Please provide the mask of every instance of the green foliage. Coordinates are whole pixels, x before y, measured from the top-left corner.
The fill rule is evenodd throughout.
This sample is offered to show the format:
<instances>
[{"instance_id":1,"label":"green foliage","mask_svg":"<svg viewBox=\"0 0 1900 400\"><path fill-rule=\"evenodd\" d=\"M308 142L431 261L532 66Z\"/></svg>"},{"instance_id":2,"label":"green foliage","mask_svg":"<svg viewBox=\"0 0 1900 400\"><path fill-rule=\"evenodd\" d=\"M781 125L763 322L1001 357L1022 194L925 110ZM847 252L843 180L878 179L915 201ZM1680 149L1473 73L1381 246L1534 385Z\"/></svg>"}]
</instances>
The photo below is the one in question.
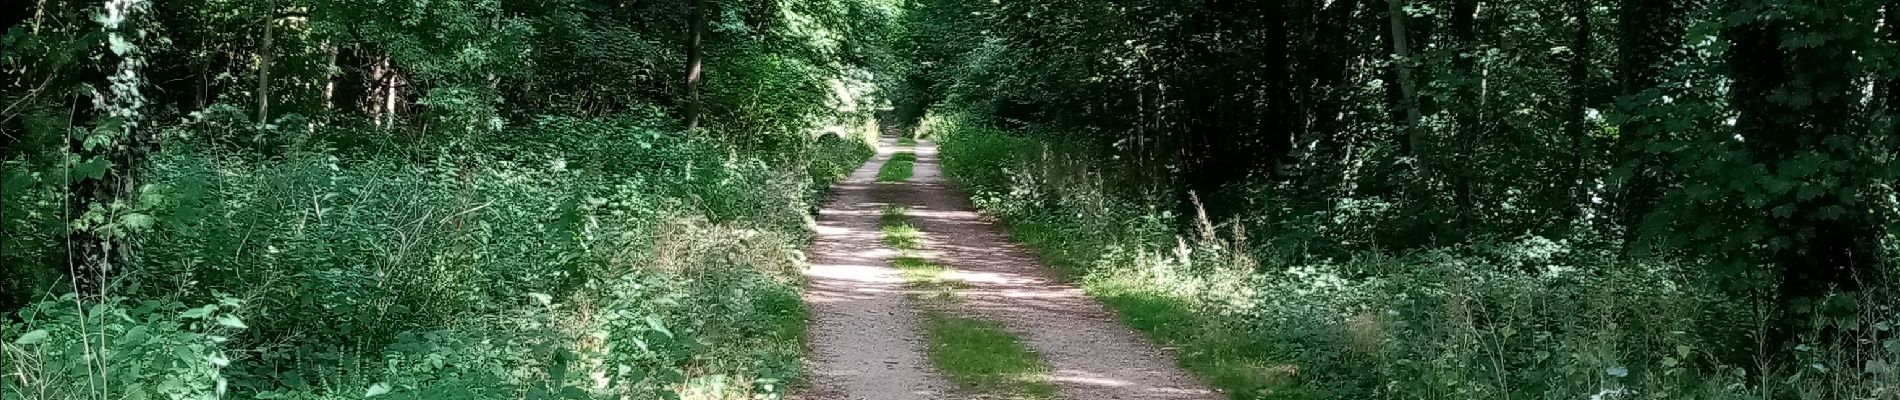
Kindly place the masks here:
<instances>
[{"instance_id":1,"label":"green foliage","mask_svg":"<svg viewBox=\"0 0 1900 400\"><path fill-rule=\"evenodd\" d=\"M73 307L79 301L74 294L37 303L19 310L19 320L0 320L0 358L8 359L9 371L0 382L0 397L8 400L120 398L218 399L226 395L227 381L222 370L233 362L225 343L247 326L237 315L246 312L239 301L227 298L217 303L191 308L175 302L108 299L87 305L83 310Z\"/></svg>"},{"instance_id":2,"label":"green foliage","mask_svg":"<svg viewBox=\"0 0 1900 400\"><path fill-rule=\"evenodd\" d=\"M0 85L0 184L0 310L7 370L0 398L559 399L778 398L800 378L805 315L796 273L822 191L873 155L867 63L882 45L835 33L886 30L880 5L862 1L710 2L715 17L707 42L704 129L687 134L680 120L685 0L644 3L454 1L392 5L316 0L249 2L194 0L151 3L152 12L106 34L87 21L98 4L56 0L37 3L0 43L0 67L22 74ZM104 296L71 295L74 228L101 228L127 263L101 272ZM92 358L82 330L116 340L129 332L148 332L154 338ZM112 75L109 116L91 110L83 90ZM74 182L107 182L127 189L117 198L91 199ZM95 54L116 52L140 57L125 66ZM181 317L179 304L219 304Z\"/></svg>"},{"instance_id":3,"label":"green foliage","mask_svg":"<svg viewBox=\"0 0 1900 400\"><path fill-rule=\"evenodd\" d=\"M876 150L868 143L862 140L847 139L834 135L823 135L815 143L810 162L808 164L808 172L816 181L812 188L821 189L829 186L829 183L842 180L875 154Z\"/></svg>"},{"instance_id":4,"label":"green foliage","mask_svg":"<svg viewBox=\"0 0 1900 400\"><path fill-rule=\"evenodd\" d=\"M1024 3L940 0L908 3L896 49L907 57L902 79L887 83L898 113L941 144L945 173L972 191L977 202L1149 332L1184 349L1183 362L1239 396L1347 398L1851 398L1892 391L1891 349L1875 348L1892 316L1900 147L1893 132L1900 110L1899 31L1853 22L1893 19L1892 4L1868 1L1583 1L1197 2L1078 0Z\"/></svg>"}]
</instances>

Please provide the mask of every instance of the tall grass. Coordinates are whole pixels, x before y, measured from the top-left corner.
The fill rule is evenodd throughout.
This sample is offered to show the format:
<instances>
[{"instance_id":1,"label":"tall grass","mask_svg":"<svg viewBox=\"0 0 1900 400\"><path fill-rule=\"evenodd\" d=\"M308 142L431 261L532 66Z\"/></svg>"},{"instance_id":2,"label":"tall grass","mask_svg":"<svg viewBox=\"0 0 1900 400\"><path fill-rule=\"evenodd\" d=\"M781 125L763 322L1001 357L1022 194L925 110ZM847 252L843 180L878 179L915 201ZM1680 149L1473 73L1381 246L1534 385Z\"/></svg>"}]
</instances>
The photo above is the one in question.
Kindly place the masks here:
<instances>
[{"instance_id":1,"label":"tall grass","mask_svg":"<svg viewBox=\"0 0 1900 400\"><path fill-rule=\"evenodd\" d=\"M607 397L636 399L776 397L798 377L805 316L798 293L803 244L809 239L809 215L822 189L872 153L865 140L818 139L796 159L777 164L735 153L722 144L653 129L637 121L548 118L515 135L572 140L488 144L493 153L454 154L419 163L396 155L299 150L272 157L189 143L169 143L144 174L149 184L136 207L157 221L138 239L139 270L125 271L108 299L79 310L75 298L40 298L0 323L0 399L122 398L127 397L333 399L387 398L490 399ZM9 224L8 245L56 235L14 230ZM52 181L33 181L32 193L56 187Z\"/></svg>"}]
</instances>

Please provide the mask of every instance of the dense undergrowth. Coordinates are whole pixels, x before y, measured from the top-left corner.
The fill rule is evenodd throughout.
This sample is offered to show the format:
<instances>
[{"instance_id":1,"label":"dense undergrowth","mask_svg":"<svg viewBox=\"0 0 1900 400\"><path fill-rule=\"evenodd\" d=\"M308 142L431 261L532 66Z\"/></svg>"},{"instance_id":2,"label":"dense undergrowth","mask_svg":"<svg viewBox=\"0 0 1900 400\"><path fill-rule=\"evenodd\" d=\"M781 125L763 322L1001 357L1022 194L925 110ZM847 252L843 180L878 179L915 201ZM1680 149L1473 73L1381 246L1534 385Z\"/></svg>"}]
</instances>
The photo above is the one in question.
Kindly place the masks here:
<instances>
[{"instance_id":1,"label":"dense undergrowth","mask_svg":"<svg viewBox=\"0 0 1900 400\"><path fill-rule=\"evenodd\" d=\"M0 90L0 340L0 399L776 399L800 379L805 321L799 272L822 191L874 154L872 66L880 48L842 36L874 36L886 12L879 3L682 1L632 4L464 0L395 4L326 1L236 2L219 0L87 2L51 0L4 11Z\"/></svg>"},{"instance_id":2,"label":"dense undergrowth","mask_svg":"<svg viewBox=\"0 0 1900 400\"><path fill-rule=\"evenodd\" d=\"M1237 399L1681 398L1724 399L1779 397L1810 399L1876 399L1900 394L1900 342L1890 334L1900 318L1887 298L1866 297L1858 314L1820 322L1795 353L1785 356L1756 341L1769 326L1759 301L1722 290L1706 270L1682 260L1621 258L1614 247L1584 238L1524 237L1405 252L1346 250L1341 257L1313 257L1315 243L1288 239L1329 237L1264 215L1243 215L1224 223L1190 215L1191 225L1177 228L1168 200L1112 189L1102 184L1112 162L1053 143L989 128L954 115L928 118L922 128L940 138L946 174L970 189L981 208L1011 224L1013 234L1117 311L1125 321L1178 351L1179 362ZM1347 209L1320 227L1356 230L1386 217L1378 207Z\"/></svg>"},{"instance_id":3,"label":"dense undergrowth","mask_svg":"<svg viewBox=\"0 0 1900 400\"><path fill-rule=\"evenodd\" d=\"M641 398L676 392L704 397L778 393L798 375L804 316L797 292L808 218L822 187L871 154L864 138L819 140L807 170L774 168L758 158L734 156L722 145L621 120L550 119L529 128L540 137L585 137L580 143L617 144L628 148L522 153L419 165L380 156L346 160L327 152L295 152L270 161L180 144L152 163L142 205L158 221L139 243L141 264L103 299L79 314L73 293L30 304L0 330L11 366L33 366L8 377L7 399L66 398L88 393L160 393L188 398L234 393L262 398L356 398L386 390L392 398L557 398L610 393ZM108 366L108 380L88 379L88 362ZM33 214L43 220L59 216L54 204ZM89 339L110 341L96 347L80 345Z\"/></svg>"}]
</instances>

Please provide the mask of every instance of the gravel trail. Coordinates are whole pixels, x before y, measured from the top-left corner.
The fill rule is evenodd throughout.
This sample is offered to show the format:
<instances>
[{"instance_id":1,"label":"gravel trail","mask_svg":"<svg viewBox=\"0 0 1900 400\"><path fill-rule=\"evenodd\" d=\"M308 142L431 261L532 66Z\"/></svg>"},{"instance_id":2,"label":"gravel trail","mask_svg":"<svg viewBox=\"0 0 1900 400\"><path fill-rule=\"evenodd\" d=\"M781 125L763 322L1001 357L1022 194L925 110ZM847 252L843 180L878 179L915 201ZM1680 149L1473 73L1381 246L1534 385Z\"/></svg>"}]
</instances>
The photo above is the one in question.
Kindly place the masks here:
<instances>
[{"instance_id":1,"label":"gravel trail","mask_svg":"<svg viewBox=\"0 0 1900 400\"><path fill-rule=\"evenodd\" d=\"M1224 397L1175 365L1172 354L1121 323L1108 309L1040 264L1030 251L1010 241L1002 229L977 213L965 193L947 182L939 172L935 142L920 141L916 147L915 175L906 183L874 184L875 172L896 150L888 138L879 156L837 186L820 215L806 297L813 316L811 340L814 380L799 399L952 399L985 397L960 394L932 370L923 352L922 306L907 298L908 289L889 262L896 254L880 241L879 213L886 204L908 207L910 219L924 234L924 255L955 270L952 276L968 282L957 303L961 313L996 321L1041 355L1061 398L1071 400L1144 399L1219 399Z\"/></svg>"}]
</instances>

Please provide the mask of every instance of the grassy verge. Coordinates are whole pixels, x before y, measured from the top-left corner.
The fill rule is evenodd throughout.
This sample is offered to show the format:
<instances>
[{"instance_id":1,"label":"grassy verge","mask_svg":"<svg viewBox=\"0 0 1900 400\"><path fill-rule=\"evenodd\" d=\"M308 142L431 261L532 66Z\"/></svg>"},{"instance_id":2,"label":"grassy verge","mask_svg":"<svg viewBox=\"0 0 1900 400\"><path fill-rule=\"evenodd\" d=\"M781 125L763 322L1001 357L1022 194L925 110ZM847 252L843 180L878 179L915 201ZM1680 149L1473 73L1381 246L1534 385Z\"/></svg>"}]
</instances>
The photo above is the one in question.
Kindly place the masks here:
<instances>
[{"instance_id":1,"label":"grassy verge","mask_svg":"<svg viewBox=\"0 0 1900 400\"><path fill-rule=\"evenodd\" d=\"M964 282L949 275L950 269L920 256L921 232L908 222L905 209L898 207L886 207L881 219L885 242L898 250L901 255L892 262L908 284L927 290L916 295L919 299L940 301L925 313L926 344L931 362L953 382L971 391L987 394L1005 394L1014 399L1054 399L1055 388L1047 379L1048 367L1042 363L1039 356L995 322L961 316L946 311L955 300L955 291L967 287Z\"/></svg>"},{"instance_id":2,"label":"grassy verge","mask_svg":"<svg viewBox=\"0 0 1900 400\"><path fill-rule=\"evenodd\" d=\"M1126 323L1176 351L1177 363L1235 399L1606 398L1638 397L1665 399L1837 398L1819 393L1888 390L1894 380L1861 372L1876 359L1885 372L1894 356L1815 346L1812 352L1768 365L1801 365L1798 372L1776 366L1759 382L1719 359L1749 336L1748 303L1702 285L1699 267L1669 260L1603 261L1594 247L1530 238L1510 242L1470 244L1394 254L1349 249L1349 258L1302 258L1323 234L1261 222L1285 216L1242 219L1253 244L1221 235L1204 219L1198 228L1177 227L1164 212L1172 201L1116 191L1089 177L1107 164L1085 152L1039 151L1045 144L982 127L940 136L944 172L968 189L984 211L1009 223L1013 236L1117 312Z\"/></svg>"},{"instance_id":3,"label":"grassy verge","mask_svg":"<svg viewBox=\"0 0 1900 400\"><path fill-rule=\"evenodd\" d=\"M916 139L911 137L904 137L899 139L898 144L902 146L915 146L917 143Z\"/></svg>"},{"instance_id":4,"label":"grassy verge","mask_svg":"<svg viewBox=\"0 0 1900 400\"><path fill-rule=\"evenodd\" d=\"M881 167L877 175L877 181L882 182L902 182L908 180L913 174L914 164L916 157L914 153L908 152L903 152L894 155L890 160Z\"/></svg>"},{"instance_id":5,"label":"grassy verge","mask_svg":"<svg viewBox=\"0 0 1900 400\"><path fill-rule=\"evenodd\" d=\"M1193 300L1167 291L1144 279L1115 274L1098 274L1086 279L1077 279L1085 291L1113 309L1124 323L1166 346L1177 349L1177 364L1206 379L1209 384L1238 399L1277 398L1302 398L1289 370L1268 356L1269 352L1247 340L1245 332L1232 332L1193 307ZM1109 244L1087 239L1078 233L1055 224L1025 221L1008 225L1014 239L1035 249L1042 260L1072 278L1083 278L1095 256L1105 250Z\"/></svg>"}]
</instances>

